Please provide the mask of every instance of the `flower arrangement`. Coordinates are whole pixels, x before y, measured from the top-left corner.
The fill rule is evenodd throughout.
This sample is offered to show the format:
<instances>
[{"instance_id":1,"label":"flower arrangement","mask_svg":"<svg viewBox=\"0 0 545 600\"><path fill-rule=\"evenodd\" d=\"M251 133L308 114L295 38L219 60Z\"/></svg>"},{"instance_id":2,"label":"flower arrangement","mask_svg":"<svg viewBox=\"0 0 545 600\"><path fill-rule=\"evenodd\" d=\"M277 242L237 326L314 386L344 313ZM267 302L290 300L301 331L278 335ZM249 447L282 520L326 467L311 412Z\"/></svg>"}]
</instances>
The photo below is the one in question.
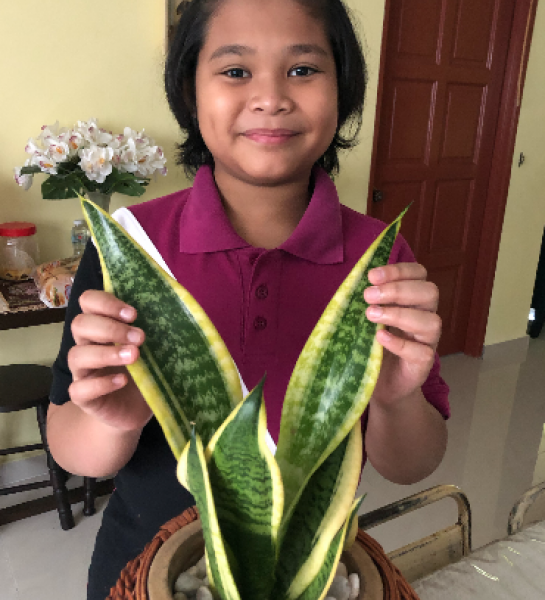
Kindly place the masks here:
<instances>
[{"instance_id":1,"label":"flower arrangement","mask_svg":"<svg viewBox=\"0 0 545 600\"><path fill-rule=\"evenodd\" d=\"M139 360L127 368L153 411L178 462L177 478L195 497L202 525L208 577L214 596L226 600L318 600L324 599L335 575L342 551L354 542L357 531L357 513L363 499L354 500L362 463L362 436L360 418L374 390L382 360L382 348L375 338L379 326L366 318L363 291L369 284L368 271L386 263L401 224L401 216L381 233L340 286L310 336L296 364L284 400L277 449L267 430L262 380L248 395L231 355L207 315L190 294L151 259L106 212L82 198L83 210L102 261L105 289L137 309L138 317L134 324L147 333Z\"/></svg>"},{"instance_id":2,"label":"flower arrangement","mask_svg":"<svg viewBox=\"0 0 545 600\"><path fill-rule=\"evenodd\" d=\"M105 194L119 193L131 196L141 196L153 175L167 175L166 160L162 148L156 145L153 139L144 135L144 130L138 132L126 126L122 134L116 135L99 127L97 119L92 118L87 121L79 121L73 129L60 128L58 120L53 126L44 125L38 138L30 138L24 150L30 155L23 167L14 168L15 181L27 190L31 187L34 174L43 173L50 175L42 184L41 189L43 198L52 200L74 198L87 192L99 192Z\"/></svg>"}]
</instances>

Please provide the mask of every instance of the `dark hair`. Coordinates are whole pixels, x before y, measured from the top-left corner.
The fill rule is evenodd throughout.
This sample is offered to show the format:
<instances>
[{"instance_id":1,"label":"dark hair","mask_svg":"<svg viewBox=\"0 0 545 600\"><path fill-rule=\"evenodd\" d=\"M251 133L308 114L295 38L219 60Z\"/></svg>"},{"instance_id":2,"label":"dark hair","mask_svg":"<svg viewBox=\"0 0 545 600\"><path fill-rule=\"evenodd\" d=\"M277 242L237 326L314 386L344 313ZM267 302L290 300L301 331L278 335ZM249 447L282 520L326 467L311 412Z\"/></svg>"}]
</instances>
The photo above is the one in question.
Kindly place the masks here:
<instances>
[{"instance_id":1,"label":"dark hair","mask_svg":"<svg viewBox=\"0 0 545 600\"><path fill-rule=\"evenodd\" d=\"M182 165L188 176L194 176L200 166L213 164L213 158L201 135L196 116L195 76L199 54L204 43L208 21L221 0L191 0L182 3L181 17L170 46L165 67L165 89L170 108L180 127L186 134L186 140L178 146L177 164ZM336 65L338 88L338 124L336 133L329 147L317 162L331 175L339 172L338 151L356 146L356 138L361 128L363 107L367 80L367 71L360 43L354 29L347 9L342 0L296 0L324 23L333 52Z\"/></svg>"}]
</instances>

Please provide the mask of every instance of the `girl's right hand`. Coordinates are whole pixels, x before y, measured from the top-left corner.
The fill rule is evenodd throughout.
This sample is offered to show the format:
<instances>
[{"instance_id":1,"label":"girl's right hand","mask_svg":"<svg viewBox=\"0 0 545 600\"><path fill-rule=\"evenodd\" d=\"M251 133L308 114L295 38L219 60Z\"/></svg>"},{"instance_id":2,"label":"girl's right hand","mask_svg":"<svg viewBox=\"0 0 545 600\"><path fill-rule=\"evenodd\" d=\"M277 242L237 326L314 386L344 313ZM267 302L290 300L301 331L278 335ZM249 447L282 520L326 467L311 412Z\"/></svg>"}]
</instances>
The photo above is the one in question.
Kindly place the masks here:
<instances>
[{"instance_id":1,"label":"girl's right hand","mask_svg":"<svg viewBox=\"0 0 545 600\"><path fill-rule=\"evenodd\" d=\"M71 401L83 411L109 426L121 431L132 431L142 429L151 418L152 413L125 366L135 363L139 356L139 348L145 340L145 334L141 329L131 326L137 315L136 310L109 293L97 290L86 290L79 299L82 314L76 316L72 322L71 328L75 344L68 353L68 365L74 378L69 390Z\"/></svg>"}]
</instances>

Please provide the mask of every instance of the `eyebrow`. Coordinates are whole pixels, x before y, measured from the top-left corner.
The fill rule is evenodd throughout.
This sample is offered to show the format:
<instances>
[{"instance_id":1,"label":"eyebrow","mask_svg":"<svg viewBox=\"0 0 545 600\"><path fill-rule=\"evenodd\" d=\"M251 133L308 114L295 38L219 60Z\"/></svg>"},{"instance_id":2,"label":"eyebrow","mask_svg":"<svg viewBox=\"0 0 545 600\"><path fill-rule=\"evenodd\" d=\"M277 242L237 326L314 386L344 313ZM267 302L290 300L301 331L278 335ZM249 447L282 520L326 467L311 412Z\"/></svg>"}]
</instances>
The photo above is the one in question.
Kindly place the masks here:
<instances>
[{"instance_id":1,"label":"eyebrow","mask_svg":"<svg viewBox=\"0 0 545 600\"><path fill-rule=\"evenodd\" d=\"M256 54L256 50L248 46L236 44L226 45L217 48L210 57L210 61L220 58L226 55L232 55L241 56L249 54ZM328 57L329 53L319 45L315 44L296 44L287 47L287 54L295 56L299 56L311 54Z\"/></svg>"}]
</instances>

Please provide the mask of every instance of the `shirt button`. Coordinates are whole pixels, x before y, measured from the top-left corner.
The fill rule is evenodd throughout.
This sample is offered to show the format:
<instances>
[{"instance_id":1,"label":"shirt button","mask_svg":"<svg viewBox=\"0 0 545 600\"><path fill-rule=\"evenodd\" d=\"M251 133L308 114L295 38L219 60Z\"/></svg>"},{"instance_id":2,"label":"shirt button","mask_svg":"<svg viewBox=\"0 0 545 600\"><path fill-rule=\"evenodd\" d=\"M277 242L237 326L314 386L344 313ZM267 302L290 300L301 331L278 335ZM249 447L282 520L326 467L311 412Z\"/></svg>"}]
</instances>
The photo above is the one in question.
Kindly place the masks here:
<instances>
[{"instance_id":1,"label":"shirt button","mask_svg":"<svg viewBox=\"0 0 545 600\"><path fill-rule=\"evenodd\" d=\"M259 254L255 253L254 253L250 255L249 260L250 264L253 265L256 263L259 256Z\"/></svg>"},{"instance_id":2,"label":"shirt button","mask_svg":"<svg viewBox=\"0 0 545 600\"><path fill-rule=\"evenodd\" d=\"M264 330L267 326L267 320L263 317L257 316L254 320L254 328L259 331Z\"/></svg>"},{"instance_id":3,"label":"shirt button","mask_svg":"<svg viewBox=\"0 0 545 600\"><path fill-rule=\"evenodd\" d=\"M257 298L263 300L267 298L268 296L268 288L266 284L260 284L256 289L255 294Z\"/></svg>"}]
</instances>

